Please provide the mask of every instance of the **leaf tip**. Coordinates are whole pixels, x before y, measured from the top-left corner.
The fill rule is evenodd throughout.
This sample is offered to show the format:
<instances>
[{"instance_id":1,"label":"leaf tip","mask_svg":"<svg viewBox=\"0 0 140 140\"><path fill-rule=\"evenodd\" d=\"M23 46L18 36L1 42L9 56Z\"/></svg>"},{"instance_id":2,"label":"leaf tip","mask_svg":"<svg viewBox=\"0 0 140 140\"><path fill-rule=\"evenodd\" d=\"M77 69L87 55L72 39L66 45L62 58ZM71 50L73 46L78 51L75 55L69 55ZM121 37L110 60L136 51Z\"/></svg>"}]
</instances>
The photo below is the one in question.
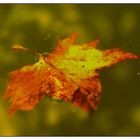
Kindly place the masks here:
<instances>
[{"instance_id":1,"label":"leaf tip","mask_svg":"<svg viewBox=\"0 0 140 140\"><path fill-rule=\"evenodd\" d=\"M79 32L74 32L76 33L71 34L69 37L65 38L60 42L63 42L65 44L66 43L71 44L75 44L77 38L79 34L77 33Z\"/></svg>"},{"instance_id":2,"label":"leaf tip","mask_svg":"<svg viewBox=\"0 0 140 140\"><path fill-rule=\"evenodd\" d=\"M95 40L91 42L88 43L88 45L94 48L96 48L96 47L100 40L98 39L96 40Z\"/></svg>"},{"instance_id":3,"label":"leaf tip","mask_svg":"<svg viewBox=\"0 0 140 140\"><path fill-rule=\"evenodd\" d=\"M15 109L10 108L8 112L9 119L10 117L11 119L14 115L16 111Z\"/></svg>"}]
</instances>

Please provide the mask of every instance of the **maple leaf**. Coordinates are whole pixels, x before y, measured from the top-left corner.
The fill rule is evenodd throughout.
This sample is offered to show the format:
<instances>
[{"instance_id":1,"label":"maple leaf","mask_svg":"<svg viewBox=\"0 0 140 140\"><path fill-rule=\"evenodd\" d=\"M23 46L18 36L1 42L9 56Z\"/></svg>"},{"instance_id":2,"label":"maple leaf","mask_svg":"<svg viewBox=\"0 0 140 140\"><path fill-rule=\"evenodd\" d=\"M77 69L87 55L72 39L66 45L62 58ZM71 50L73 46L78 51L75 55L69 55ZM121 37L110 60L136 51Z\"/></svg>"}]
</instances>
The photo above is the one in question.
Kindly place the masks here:
<instances>
[{"instance_id":1,"label":"maple leaf","mask_svg":"<svg viewBox=\"0 0 140 140\"><path fill-rule=\"evenodd\" d=\"M125 52L117 48L108 50L100 50L96 49L97 43L98 45L99 40L95 40L95 41L84 44L78 45L74 43L77 37L77 34L72 34L71 36L58 42L58 44L55 50L47 56L38 53L30 49L25 48L19 45L12 46L14 50L18 50L29 51L35 54L40 60L36 63L31 65L25 66L9 74L10 78L8 85L4 94L4 98L9 98L11 104L9 113L12 114L17 110L28 110L33 109L38 102L45 96L49 96L57 100L63 100L74 104L79 106L85 110L90 111L96 110L100 101L101 86L98 71L99 70L105 67L108 67L121 61L128 59L135 59L140 58L139 56L132 54L134 53Z\"/></svg>"}]
</instances>

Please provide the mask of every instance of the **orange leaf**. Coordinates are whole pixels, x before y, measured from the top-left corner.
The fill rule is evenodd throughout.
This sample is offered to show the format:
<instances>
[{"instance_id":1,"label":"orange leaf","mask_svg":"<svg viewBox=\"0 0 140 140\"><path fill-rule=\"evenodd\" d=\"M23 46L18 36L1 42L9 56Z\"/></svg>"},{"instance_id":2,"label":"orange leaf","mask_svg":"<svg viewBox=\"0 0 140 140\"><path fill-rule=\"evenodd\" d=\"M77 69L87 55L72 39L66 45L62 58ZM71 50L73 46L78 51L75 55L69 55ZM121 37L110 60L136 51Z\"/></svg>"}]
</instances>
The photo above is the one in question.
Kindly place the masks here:
<instances>
[{"instance_id":1,"label":"orange leaf","mask_svg":"<svg viewBox=\"0 0 140 140\"><path fill-rule=\"evenodd\" d=\"M104 50L103 51L96 49L96 45L98 44L99 40L94 41L86 44L80 45L75 44L75 39L76 41L77 34L72 34L71 36L59 42L55 50L51 53L47 57L32 50L21 47L16 45L13 49L18 49L32 52L39 58L39 62L31 65L25 66L15 71L10 73L10 79L3 98L9 98L11 105L9 114L13 114L17 110L28 110L33 109L38 102L45 96L49 96L55 99L67 101L79 106L85 110L90 111L96 110L100 101L100 96L101 88L99 75L97 70L101 69L105 67L108 67L121 61L128 59L135 59L140 57L128 52L125 52L117 48L116 49Z\"/></svg>"}]
</instances>

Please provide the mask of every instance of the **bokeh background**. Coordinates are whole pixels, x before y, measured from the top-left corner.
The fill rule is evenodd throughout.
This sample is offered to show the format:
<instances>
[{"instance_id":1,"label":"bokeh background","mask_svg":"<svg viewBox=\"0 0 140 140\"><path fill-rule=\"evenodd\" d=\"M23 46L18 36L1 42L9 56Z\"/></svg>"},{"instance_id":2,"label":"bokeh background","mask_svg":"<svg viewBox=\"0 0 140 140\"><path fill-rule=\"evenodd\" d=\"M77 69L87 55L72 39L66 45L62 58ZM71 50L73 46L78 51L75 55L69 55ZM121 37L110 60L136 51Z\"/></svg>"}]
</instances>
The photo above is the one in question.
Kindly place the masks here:
<instances>
[{"instance_id":1,"label":"bokeh background","mask_svg":"<svg viewBox=\"0 0 140 140\"><path fill-rule=\"evenodd\" d=\"M9 118L7 114L9 105L9 103L2 100L3 93L7 85L8 75L9 72L28 64L37 62L37 60L34 56L28 53L20 52L14 52L10 49L13 44L19 44L25 47L34 49L40 52L51 52L55 47L58 40L69 35L74 32L79 32L79 37L76 43L84 43L96 39L100 39L99 49L106 49L118 47L126 51L133 52L140 55L140 5L117 5L106 4L102 5L88 4L33 4L23 5L17 4L0 5L0 6L0 136L59 136L65 136L67 135L72 136L76 135L89 136L131 136L140 135L140 60L134 60L126 61L100 71L102 87L102 98L98 110L91 116L84 112L79 108L64 102L59 103L44 99L36 106L36 108L30 111L18 111L13 118Z\"/></svg>"}]
</instances>

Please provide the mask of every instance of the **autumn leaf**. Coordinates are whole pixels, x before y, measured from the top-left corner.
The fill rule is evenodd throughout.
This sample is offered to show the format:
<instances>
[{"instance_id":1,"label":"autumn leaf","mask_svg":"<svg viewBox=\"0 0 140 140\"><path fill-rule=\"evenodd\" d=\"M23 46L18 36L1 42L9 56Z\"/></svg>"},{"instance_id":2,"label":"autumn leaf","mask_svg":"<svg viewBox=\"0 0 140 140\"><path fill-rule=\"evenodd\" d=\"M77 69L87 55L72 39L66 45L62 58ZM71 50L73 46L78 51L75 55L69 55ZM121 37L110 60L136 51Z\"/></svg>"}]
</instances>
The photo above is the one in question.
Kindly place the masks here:
<instances>
[{"instance_id":1,"label":"autumn leaf","mask_svg":"<svg viewBox=\"0 0 140 140\"><path fill-rule=\"evenodd\" d=\"M38 53L30 49L25 48L19 45L12 46L14 50L29 51L36 55L40 60L36 63L31 65L25 66L9 74L10 77L8 85L4 94L4 99L8 98L10 102L10 109L9 113L12 115L17 110L29 110L34 108L37 103L45 96L49 96L56 100L63 100L74 104L79 106L85 110L91 112L97 109L98 105L100 101L101 86L100 81L98 70L99 70L105 67L109 67L124 60L129 59L136 59L140 57L131 53L123 51L117 48L108 50L102 50L96 49L97 43L98 45L99 40L95 40L95 41L84 44L79 45L75 43L76 37L77 39L77 34L72 34L71 36L58 42L56 49L51 53L47 56Z\"/></svg>"}]
</instances>

